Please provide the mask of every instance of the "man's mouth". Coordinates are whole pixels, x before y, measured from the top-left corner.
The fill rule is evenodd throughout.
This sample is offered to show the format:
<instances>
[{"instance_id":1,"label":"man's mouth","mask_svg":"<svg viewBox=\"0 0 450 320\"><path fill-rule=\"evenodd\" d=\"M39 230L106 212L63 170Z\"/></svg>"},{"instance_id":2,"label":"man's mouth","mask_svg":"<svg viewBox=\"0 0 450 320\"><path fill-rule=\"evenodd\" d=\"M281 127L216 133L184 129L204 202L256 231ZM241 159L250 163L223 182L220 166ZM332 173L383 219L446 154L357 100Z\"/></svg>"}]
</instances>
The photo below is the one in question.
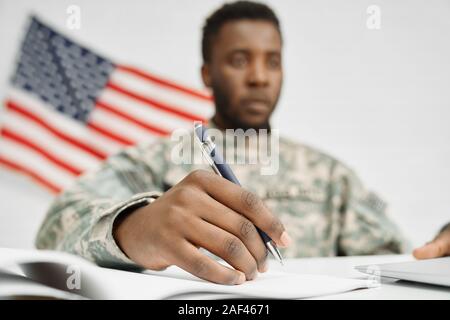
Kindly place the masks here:
<instances>
[{"instance_id":1,"label":"man's mouth","mask_svg":"<svg viewBox=\"0 0 450 320\"><path fill-rule=\"evenodd\" d=\"M270 109L270 103L267 99L257 98L247 98L249 99L244 99L243 104L244 107L248 112L256 114L265 113Z\"/></svg>"}]
</instances>

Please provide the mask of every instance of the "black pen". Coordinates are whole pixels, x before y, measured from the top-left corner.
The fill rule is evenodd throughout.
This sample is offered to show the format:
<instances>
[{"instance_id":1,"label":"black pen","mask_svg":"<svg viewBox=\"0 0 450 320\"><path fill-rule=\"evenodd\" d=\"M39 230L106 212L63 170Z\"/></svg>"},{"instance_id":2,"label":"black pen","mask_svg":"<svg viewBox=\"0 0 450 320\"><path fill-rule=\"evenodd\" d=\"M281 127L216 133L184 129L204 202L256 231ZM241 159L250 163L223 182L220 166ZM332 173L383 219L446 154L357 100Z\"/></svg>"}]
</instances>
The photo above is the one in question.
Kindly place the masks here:
<instances>
[{"instance_id":1,"label":"black pen","mask_svg":"<svg viewBox=\"0 0 450 320\"><path fill-rule=\"evenodd\" d=\"M199 143L202 151L207 161L214 171L220 176L240 186L241 186L238 180L234 174L231 169L224 161L222 156L209 136L204 128L201 124L197 123L195 126L195 133L197 140ZM266 247L273 256L277 260L283 265L283 259L276 245L270 237L266 233L255 226L264 243Z\"/></svg>"}]
</instances>

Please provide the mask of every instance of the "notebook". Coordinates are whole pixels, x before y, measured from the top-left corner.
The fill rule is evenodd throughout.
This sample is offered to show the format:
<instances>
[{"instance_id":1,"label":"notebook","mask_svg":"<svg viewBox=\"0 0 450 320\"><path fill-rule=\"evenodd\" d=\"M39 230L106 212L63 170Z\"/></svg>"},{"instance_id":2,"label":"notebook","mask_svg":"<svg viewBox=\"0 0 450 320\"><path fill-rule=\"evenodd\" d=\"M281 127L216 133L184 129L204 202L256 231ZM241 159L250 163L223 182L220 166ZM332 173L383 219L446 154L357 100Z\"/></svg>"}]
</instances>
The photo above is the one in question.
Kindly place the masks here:
<instances>
[{"instance_id":1,"label":"notebook","mask_svg":"<svg viewBox=\"0 0 450 320\"><path fill-rule=\"evenodd\" d=\"M444 286L450 286L450 257L432 259L398 263L382 264L370 266L359 266L355 267L358 271L372 275L378 274L379 276L397 279L430 284Z\"/></svg>"},{"instance_id":2,"label":"notebook","mask_svg":"<svg viewBox=\"0 0 450 320\"><path fill-rule=\"evenodd\" d=\"M252 298L287 299L300 299L341 293L358 289L366 289L373 286L373 282L359 279L351 279L320 275L297 274L271 271L261 274L254 280L248 281L241 285L228 286L211 283L198 278L174 266L162 271L131 272L113 269L101 268L79 257L65 253L50 251L0 249L0 294L0 298L14 299L24 297L67 299L195 299L200 296L205 299Z\"/></svg>"}]
</instances>

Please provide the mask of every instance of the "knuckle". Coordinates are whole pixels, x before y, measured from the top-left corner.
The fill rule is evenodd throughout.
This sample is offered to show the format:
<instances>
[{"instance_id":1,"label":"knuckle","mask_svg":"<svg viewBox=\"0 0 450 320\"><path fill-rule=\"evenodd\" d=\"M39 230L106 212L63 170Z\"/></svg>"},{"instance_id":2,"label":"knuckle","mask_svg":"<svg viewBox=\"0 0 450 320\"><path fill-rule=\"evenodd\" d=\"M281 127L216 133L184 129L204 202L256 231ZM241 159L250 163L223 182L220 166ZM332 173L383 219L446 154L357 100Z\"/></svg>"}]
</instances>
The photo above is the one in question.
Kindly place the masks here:
<instances>
[{"instance_id":1,"label":"knuckle","mask_svg":"<svg viewBox=\"0 0 450 320\"><path fill-rule=\"evenodd\" d=\"M236 277L234 276L228 276L226 282L225 280L224 284L229 285L234 285L236 281Z\"/></svg>"},{"instance_id":2,"label":"knuckle","mask_svg":"<svg viewBox=\"0 0 450 320\"><path fill-rule=\"evenodd\" d=\"M200 185L206 182L210 175L210 174L208 171L199 169L192 172L187 176L188 180L196 184L200 184Z\"/></svg>"},{"instance_id":3,"label":"knuckle","mask_svg":"<svg viewBox=\"0 0 450 320\"><path fill-rule=\"evenodd\" d=\"M437 255L440 257L445 255L445 246L442 242L438 242L436 247L437 251Z\"/></svg>"},{"instance_id":4,"label":"knuckle","mask_svg":"<svg viewBox=\"0 0 450 320\"><path fill-rule=\"evenodd\" d=\"M235 284L236 280L236 275L234 273L230 272L228 273L227 273L223 276L221 281L222 281L223 284L227 284L230 285Z\"/></svg>"},{"instance_id":5,"label":"knuckle","mask_svg":"<svg viewBox=\"0 0 450 320\"><path fill-rule=\"evenodd\" d=\"M186 205L186 204L191 202L193 198L197 194L188 186L181 186L175 190L174 191L176 199L176 202L181 204L182 205Z\"/></svg>"},{"instance_id":6,"label":"knuckle","mask_svg":"<svg viewBox=\"0 0 450 320\"><path fill-rule=\"evenodd\" d=\"M241 241L236 237L230 237L226 239L224 243L224 250L227 256L230 257L234 257L239 255L243 248L242 247L243 245Z\"/></svg>"},{"instance_id":7,"label":"knuckle","mask_svg":"<svg viewBox=\"0 0 450 320\"><path fill-rule=\"evenodd\" d=\"M248 209L254 211L258 209L262 206L262 202L257 195L247 190L244 190L241 194L241 200L244 206Z\"/></svg>"},{"instance_id":8,"label":"knuckle","mask_svg":"<svg viewBox=\"0 0 450 320\"><path fill-rule=\"evenodd\" d=\"M251 237L255 234L256 229L252 222L246 219L244 219L241 221L240 230L240 234L241 234L243 238L247 239Z\"/></svg>"},{"instance_id":9,"label":"knuckle","mask_svg":"<svg viewBox=\"0 0 450 320\"><path fill-rule=\"evenodd\" d=\"M181 226L185 226L189 219L189 216L182 207L173 204L167 212L167 219L170 229L175 229L180 227Z\"/></svg>"},{"instance_id":10,"label":"knuckle","mask_svg":"<svg viewBox=\"0 0 450 320\"><path fill-rule=\"evenodd\" d=\"M284 227L282 223L278 218L274 218L270 224L269 228L269 232L276 234L282 235L280 234L284 231Z\"/></svg>"},{"instance_id":11,"label":"knuckle","mask_svg":"<svg viewBox=\"0 0 450 320\"><path fill-rule=\"evenodd\" d=\"M205 278L208 276L209 272L209 267L207 261L203 258L199 258L195 260L192 265L193 274L201 278Z\"/></svg>"}]
</instances>

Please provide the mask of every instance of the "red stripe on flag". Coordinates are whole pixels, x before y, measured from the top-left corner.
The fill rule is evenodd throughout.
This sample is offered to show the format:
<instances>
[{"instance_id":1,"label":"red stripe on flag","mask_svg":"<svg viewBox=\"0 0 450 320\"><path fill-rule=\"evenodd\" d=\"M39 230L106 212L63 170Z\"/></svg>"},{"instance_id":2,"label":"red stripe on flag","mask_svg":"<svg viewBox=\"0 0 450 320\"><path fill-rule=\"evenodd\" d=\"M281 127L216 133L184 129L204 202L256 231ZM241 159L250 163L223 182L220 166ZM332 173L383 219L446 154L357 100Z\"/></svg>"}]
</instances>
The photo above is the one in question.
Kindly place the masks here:
<instances>
[{"instance_id":1,"label":"red stripe on flag","mask_svg":"<svg viewBox=\"0 0 450 320\"><path fill-rule=\"evenodd\" d=\"M28 176L54 193L59 193L63 190L61 188L55 185L37 173L30 169L19 165L4 158L0 155L0 164L1 164L8 168L22 173Z\"/></svg>"},{"instance_id":2,"label":"red stripe on flag","mask_svg":"<svg viewBox=\"0 0 450 320\"><path fill-rule=\"evenodd\" d=\"M99 126L98 125L88 121L86 124L89 128L103 135L108 138L116 141L126 146L130 146L134 144L134 142L130 140L115 134L108 130Z\"/></svg>"},{"instance_id":3,"label":"red stripe on flag","mask_svg":"<svg viewBox=\"0 0 450 320\"><path fill-rule=\"evenodd\" d=\"M168 135L170 132L166 130L161 129L144 122L132 116L121 111L114 107L109 104L102 102L97 101L96 103L96 107L99 108L103 109L114 114L124 118L129 121L134 123L151 132L160 136Z\"/></svg>"},{"instance_id":4,"label":"red stripe on flag","mask_svg":"<svg viewBox=\"0 0 450 320\"><path fill-rule=\"evenodd\" d=\"M116 68L122 71L127 72L147 80L162 86L177 90L184 93L188 94L200 99L208 101L213 101L212 97L199 91L195 90L189 88L175 83L171 81L165 80L150 74L148 72L144 72L136 68L127 66L120 65Z\"/></svg>"},{"instance_id":5,"label":"red stripe on flag","mask_svg":"<svg viewBox=\"0 0 450 320\"><path fill-rule=\"evenodd\" d=\"M59 138L91 154L100 159L106 159L107 155L101 151L94 148L62 132L49 124L22 106L20 106L16 103L11 101L7 101L5 105L8 110L15 112L21 115L34 122L42 127L46 129Z\"/></svg>"},{"instance_id":6,"label":"red stripe on flag","mask_svg":"<svg viewBox=\"0 0 450 320\"><path fill-rule=\"evenodd\" d=\"M37 152L59 167L77 176L81 174L82 170L78 169L44 149L38 145L17 134L10 130L5 128L0 128L0 135L6 138L24 146Z\"/></svg>"},{"instance_id":7,"label":"red stripe on flag","mask_svg":"<svg viewBox=\"0 0 450 320\"><path fill-rule=\"evenodd\" d=\"M203 121L205 120L196 115L186 112L180 110L176 108L149 98L140 95L132 92L117 85L109 81L106 86L107 87L129 97L145 103L148 105L152 106L167 112L175 115L184 119L188 119L192 121Z\"/></svg>"}]
</instances>

